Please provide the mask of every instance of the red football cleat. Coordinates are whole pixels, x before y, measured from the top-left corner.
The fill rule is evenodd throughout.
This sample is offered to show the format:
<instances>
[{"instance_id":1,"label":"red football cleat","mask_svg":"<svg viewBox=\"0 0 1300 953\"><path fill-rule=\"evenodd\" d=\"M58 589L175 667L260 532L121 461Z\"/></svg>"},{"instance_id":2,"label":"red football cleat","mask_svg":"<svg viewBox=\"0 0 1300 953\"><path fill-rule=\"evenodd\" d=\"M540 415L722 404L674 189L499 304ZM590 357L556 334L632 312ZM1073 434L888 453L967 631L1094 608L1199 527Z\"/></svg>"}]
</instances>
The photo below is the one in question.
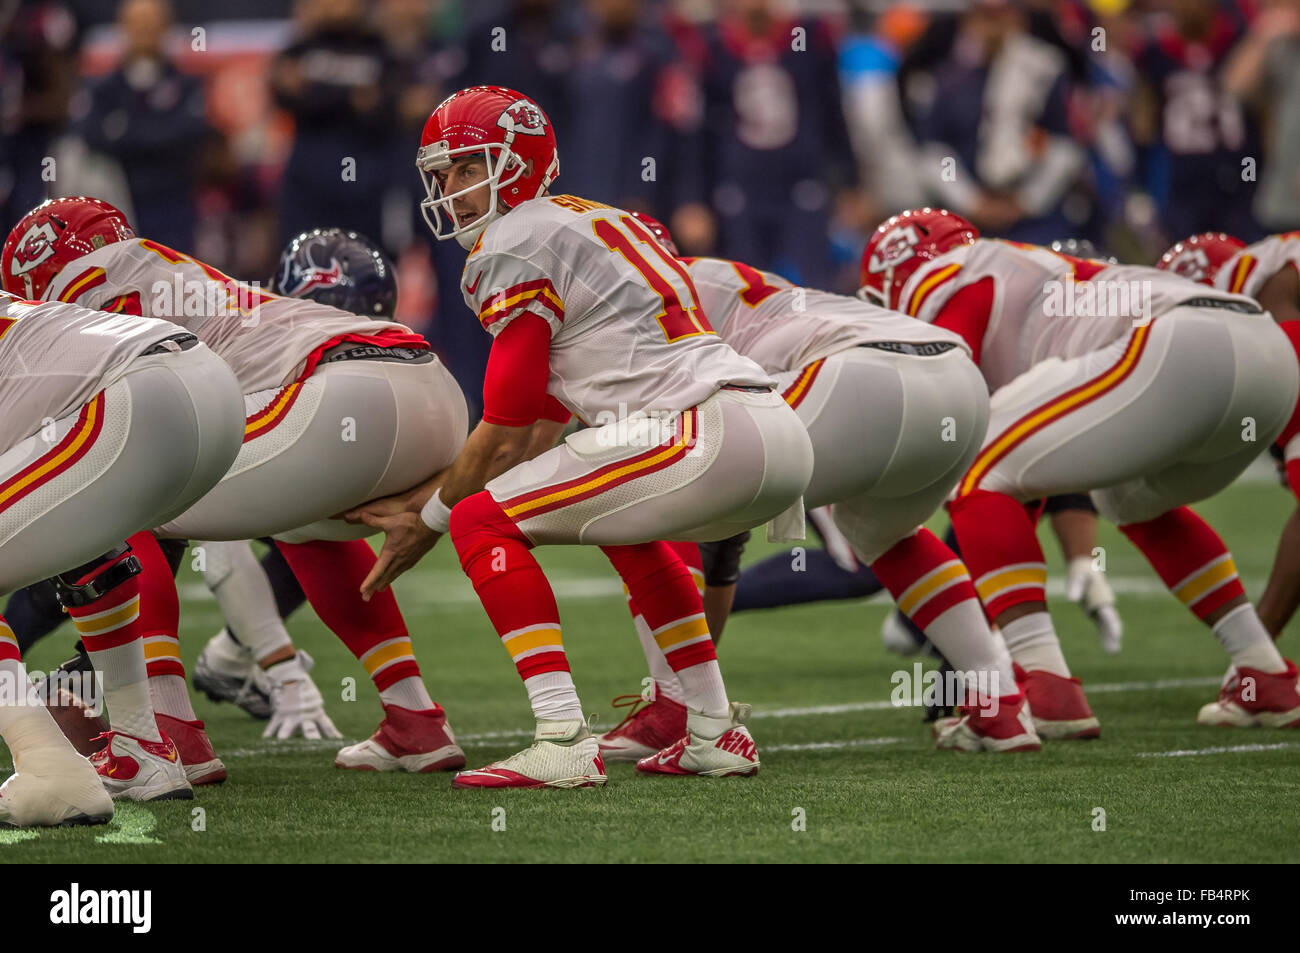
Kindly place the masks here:
<instances>
[{"instance_id":1,"label":"red football cleat","mask_svg":"<svg viewBox=\"0 0 1300 953\"><path fill-rule=\"evenodd\" d=\"M632 706L631 710L618 725L598 738L601 753L605 760L612 762L633 762L670 746L686 734L687 710L685 706L656 692L654 699L648 703L642 695L621 695L612 702L614 707Z\"/></svg>"},{"instance_id":2,"label":"red football cleat","mask_svg":"<svg viewBox=\"0 0 1300 953\"><path fill-rule=\"evenodd\" d=\"M1198 715L1198 723L1207 726L1294 728L1300 727L1300 672L1293 661L1286 659L1287 669L1280 673L1268 673L1247 667L1240 668L1233 679L1223 686L1217 700L1202 707Z\"/></svg>"},{"instance_id":3,"label":"red football cleat","mask_svg":"<svg viewBox=\"0 0 1300 953\"><path fill-rule=\"evenodd\" d=\"M1041 751L1041 742L1035 728L1023 693L1001 697L995 714L989 708L963 707L959 717L942 719L934 723L933 730L938 748L972 752L987 751L999 753Z\"/></svg>"},{"instance_id":4,"label":"red football cleat","mask_svg":"<svg viewBox=\"0 0 1300 953\"><path fill-rule=\"evenodd\" d=\"M368 740L340 749L337 753L334 766L356 770L389 771L400 770L415 773L460 769L466 762L464 752L456 743L454 735L447 723L445 711L437 704L429 711L415 711L392 705L384 705L385 717L376 731Z\"/></svg>"},{"instance_id":5,"label":"red football cleat","mask_svg":"<svg viewBox=\"0 0 1300 953\"><path fill-rule=\"evenodd\" d=\"M1014 671L1018 683L1024 692L1036 731L1041 738L1051 740L1081 740L1100 737L1100 724L1090 708L1078 678L1065 678L1043 670L1026 670L1015 664Z\"/></svg>"},{"instance_id":6,"label":"red football cleat","mask_svg":"<svg viewBox=\"0 0 1300 953\"><path fill-rule=\"evenodd\" d=\"M188 721L156 712L155 720L161 733L173 741L190 784L197 786L219 784L227 778L226 769L215 753L201 720Z\"/></svg>"}]
</instances>

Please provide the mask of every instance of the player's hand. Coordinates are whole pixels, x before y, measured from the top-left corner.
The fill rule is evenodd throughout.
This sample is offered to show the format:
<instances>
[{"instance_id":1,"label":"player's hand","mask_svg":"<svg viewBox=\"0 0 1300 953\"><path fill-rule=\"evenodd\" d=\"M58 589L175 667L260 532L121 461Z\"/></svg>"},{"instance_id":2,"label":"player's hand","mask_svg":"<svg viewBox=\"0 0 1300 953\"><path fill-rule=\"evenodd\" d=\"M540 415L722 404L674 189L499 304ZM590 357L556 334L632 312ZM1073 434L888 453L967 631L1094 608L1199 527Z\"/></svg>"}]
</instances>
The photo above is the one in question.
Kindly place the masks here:
<instances>
[{"instance_id":1,"label":"player's hand","mask_svg":"<svg viewBox=\"0 0 1300 953\"><path fill-rule=\"evenodd\" d=\"M360 513L360 522L385 532L385 541L374 567L363 582L360 590L364 601L368 602L374 593L384 590L399 576L414 566L424 555L428 553L443 535L429 528L418 513L405 511L389 515L377 515L371 512L368 505Z\"/></svg>"},{"instance_id":2,"label":"player's hand","mask_svg":"<svg viewBox=\"0 0 1300 953\"><path fill-rule=\"evenodd\" d=\"M283 740L299 734L308 739L341 738L341 734L326 713L321 694L307 672L311 658L300 651L295 657L272 666L266 671L271 684L272 715L262 737Z\"/></svg>"},{"instance_id":3,"label":"player's hand","mask_svg":"<svg viewBox=\"0 0 1300 953\"><path fill-rule=\"evenodd\" d=\"M1093 569L1091 557L1083 556L1070 560L1066 585L1066 598L1082 607L1097 628L1103 650L1108 654L1115 655L1121 651L1123 626L1116 607L1114 592L1106 581L1103 573Z\"/></svg>"}]
</instances>

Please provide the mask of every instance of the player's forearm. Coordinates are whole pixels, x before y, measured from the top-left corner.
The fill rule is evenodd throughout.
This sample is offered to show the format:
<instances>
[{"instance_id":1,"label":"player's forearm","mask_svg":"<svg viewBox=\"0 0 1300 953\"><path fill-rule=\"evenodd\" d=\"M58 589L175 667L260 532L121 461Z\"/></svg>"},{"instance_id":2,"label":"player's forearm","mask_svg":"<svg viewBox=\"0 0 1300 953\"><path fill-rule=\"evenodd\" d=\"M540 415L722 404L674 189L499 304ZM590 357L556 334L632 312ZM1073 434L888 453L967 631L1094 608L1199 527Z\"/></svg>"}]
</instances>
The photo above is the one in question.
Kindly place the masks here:
<instances>
[{"instance_id":1,"label":"player's forearm","mask_svg":"<svg viewBox=\"0 0 1300 953\"><path fill-rule=\"evenodd\" d=\"M567 424L542 418L535 422L532 427L527 448L523 458L530 460L551 449L556 445Z\"/></svg>"},{"instance_id":2,"label":"player's forearm","mask_svg":"<svg viewBox=\"0 0 1300 953\"><path fill-rule=\"evenodd\" d=\"M1274 564L1264 593L1258 603L1257 610L1261 620L1275 640L1300 606L1300 508L1296 508L1283 528Z\"/></svg>"},{"instance_id":3,"label":"player's forearm","mask_svg":"<svg viewBox=\"0 0 1300 953\"><path fill-rule=\"evenodd\" d=\"M524 459L532 427L507 427L481 422L470 435L453 464L446 471L439 493L444 505L451 507L461 500L482 490L487 482L508 470Z\"/></svg>"}]
</instances>

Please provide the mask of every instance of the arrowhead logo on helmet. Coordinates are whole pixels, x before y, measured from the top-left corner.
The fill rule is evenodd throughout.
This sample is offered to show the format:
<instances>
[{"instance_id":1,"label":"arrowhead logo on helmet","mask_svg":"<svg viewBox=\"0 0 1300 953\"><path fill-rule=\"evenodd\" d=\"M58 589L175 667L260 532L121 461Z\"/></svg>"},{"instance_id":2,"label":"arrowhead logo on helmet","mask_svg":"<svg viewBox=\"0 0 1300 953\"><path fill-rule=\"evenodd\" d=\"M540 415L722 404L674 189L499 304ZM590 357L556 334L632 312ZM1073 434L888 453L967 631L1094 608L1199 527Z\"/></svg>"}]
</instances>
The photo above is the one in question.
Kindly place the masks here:
<instances>
[{"instance_id":1,"label":"arrowhead logo on helmet","mask_svg":"<svg viewBox=\"0 0 1300 953\"><path fill-rule=\"evenodd\" d=\"M883 307L899 310L903 291L909 280L923 264L959 246L975 242L980 237L976 227L960 216L946 210L926 208L901 212L882 223L869 240L863 254L860 276L861 286L858 297Z\"/></svg>"},{"instance_id":2,"label":"arrowhead logo on helmet","mask_svg":"<svg viewBox=\"0 0 1300 953\"><path fill-rule=\"evenodd\" d=\"M33 224L17 242L14 250L10 267L10 275L21 276L53 256L57 234L51 222L44 221Z\"/></svg>"},{"instance_id":3,"label":"arrowhead logo on helmet","mask_svg":"<svg viewBox=\"0 0 1300 953\"><path fill-rule=\"evenodd\" d=\"M536 136L545 136L547 129L547 120L540 108L527 99L519 99L506 108L498 119L497 125L514 134L522 134Z\"/></svg>"},{"instance_id":4,"label":"arrowhead logo on helmet","mask_svg":"<svg viewBox=\"0 0 1300 953\"><path fill-rule=\"evenodd\" d=\"M1242 249L1246 247L1244 242L1223 232L1207 232L1188 237L1178 242L1165 252L1156 264L1157 268L1212 287L1219 270L1226 264Z\"/></svg>"}]
</instances>

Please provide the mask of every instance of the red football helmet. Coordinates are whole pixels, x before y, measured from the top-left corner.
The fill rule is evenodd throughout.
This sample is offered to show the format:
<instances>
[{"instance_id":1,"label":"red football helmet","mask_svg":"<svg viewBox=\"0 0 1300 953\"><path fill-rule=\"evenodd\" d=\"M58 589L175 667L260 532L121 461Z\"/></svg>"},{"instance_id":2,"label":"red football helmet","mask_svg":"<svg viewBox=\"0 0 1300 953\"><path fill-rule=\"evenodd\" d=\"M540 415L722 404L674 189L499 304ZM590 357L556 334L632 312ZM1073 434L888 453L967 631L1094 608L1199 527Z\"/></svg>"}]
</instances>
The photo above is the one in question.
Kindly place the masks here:
<instances>
[{"instance_id":1,"label":"red football helmet","mask_svg":"<svg viewBox=\"0 0 1300 953\"><path fill-rule=\"evenodd\" d=\"M659 243L674 257L680 257L678 250L666 226L650 215L637 211L631 211L629 214L643 225Z\"/></svg>"},{"instance_id":2,"label":"red football helmet","mask_svg":"<svg viewBox=\"0 0 1300 953\"><path fill-rule=\"evenodd\" d=\"M52 281L67 264L103 246L135 237L122 212L105 202L90 197L66 197L46 201L27 214L9 234L0 257L0 285L7 292L29 300L41 300Z\"/></svg>"},{"instance_id":3,"label":"red football helmet","mask_svg":"<svg viewBox=\"0 0 1300 953\"><path fill-rule=\"evenodd\" d=\"M1170 271L1188 279L1212 286L1220 268L1246 246L1244 242L1223 232L1206 232L1189 237L1177 243L1165 252L1156 265L1158 269Z\"/></svg>"},{"instance_id":4,"label":"red football helmet","mask_svg":"<svg viewBox=\"0 0 1300 953\"><path fill-rule=\"evenodd\" d=\"M501 214L499 202L510 208L544 193L559 173L558 151L551 123L541 108L524 94L502 87L478 86L456 92L437 106L424 127L416 163L425 184L428 197L420 203L426 220L438 240L454 237L466 248L470 248L487 225ZM479 183L451 195L444 194L436 173L449 168L461 156L481 153L485 157L492 203L487 214L464 226L458 225L451 201L480 187Z\"/></svg>"},{"instance_id":5,"label":"red football helmet","mask_svg":"<svg viewBox=\"0 0 1300 953\"><path fill-rule=\"evenodd\" d=\"M891 217L878 227L864 249L860 275L861 285L858 296L881 306L897 310L904 285L919 266L958 246L972 243L980 237L975 226L960 216L946 210L926 208L905 211Z\"/></svg>"}]
</instances>

